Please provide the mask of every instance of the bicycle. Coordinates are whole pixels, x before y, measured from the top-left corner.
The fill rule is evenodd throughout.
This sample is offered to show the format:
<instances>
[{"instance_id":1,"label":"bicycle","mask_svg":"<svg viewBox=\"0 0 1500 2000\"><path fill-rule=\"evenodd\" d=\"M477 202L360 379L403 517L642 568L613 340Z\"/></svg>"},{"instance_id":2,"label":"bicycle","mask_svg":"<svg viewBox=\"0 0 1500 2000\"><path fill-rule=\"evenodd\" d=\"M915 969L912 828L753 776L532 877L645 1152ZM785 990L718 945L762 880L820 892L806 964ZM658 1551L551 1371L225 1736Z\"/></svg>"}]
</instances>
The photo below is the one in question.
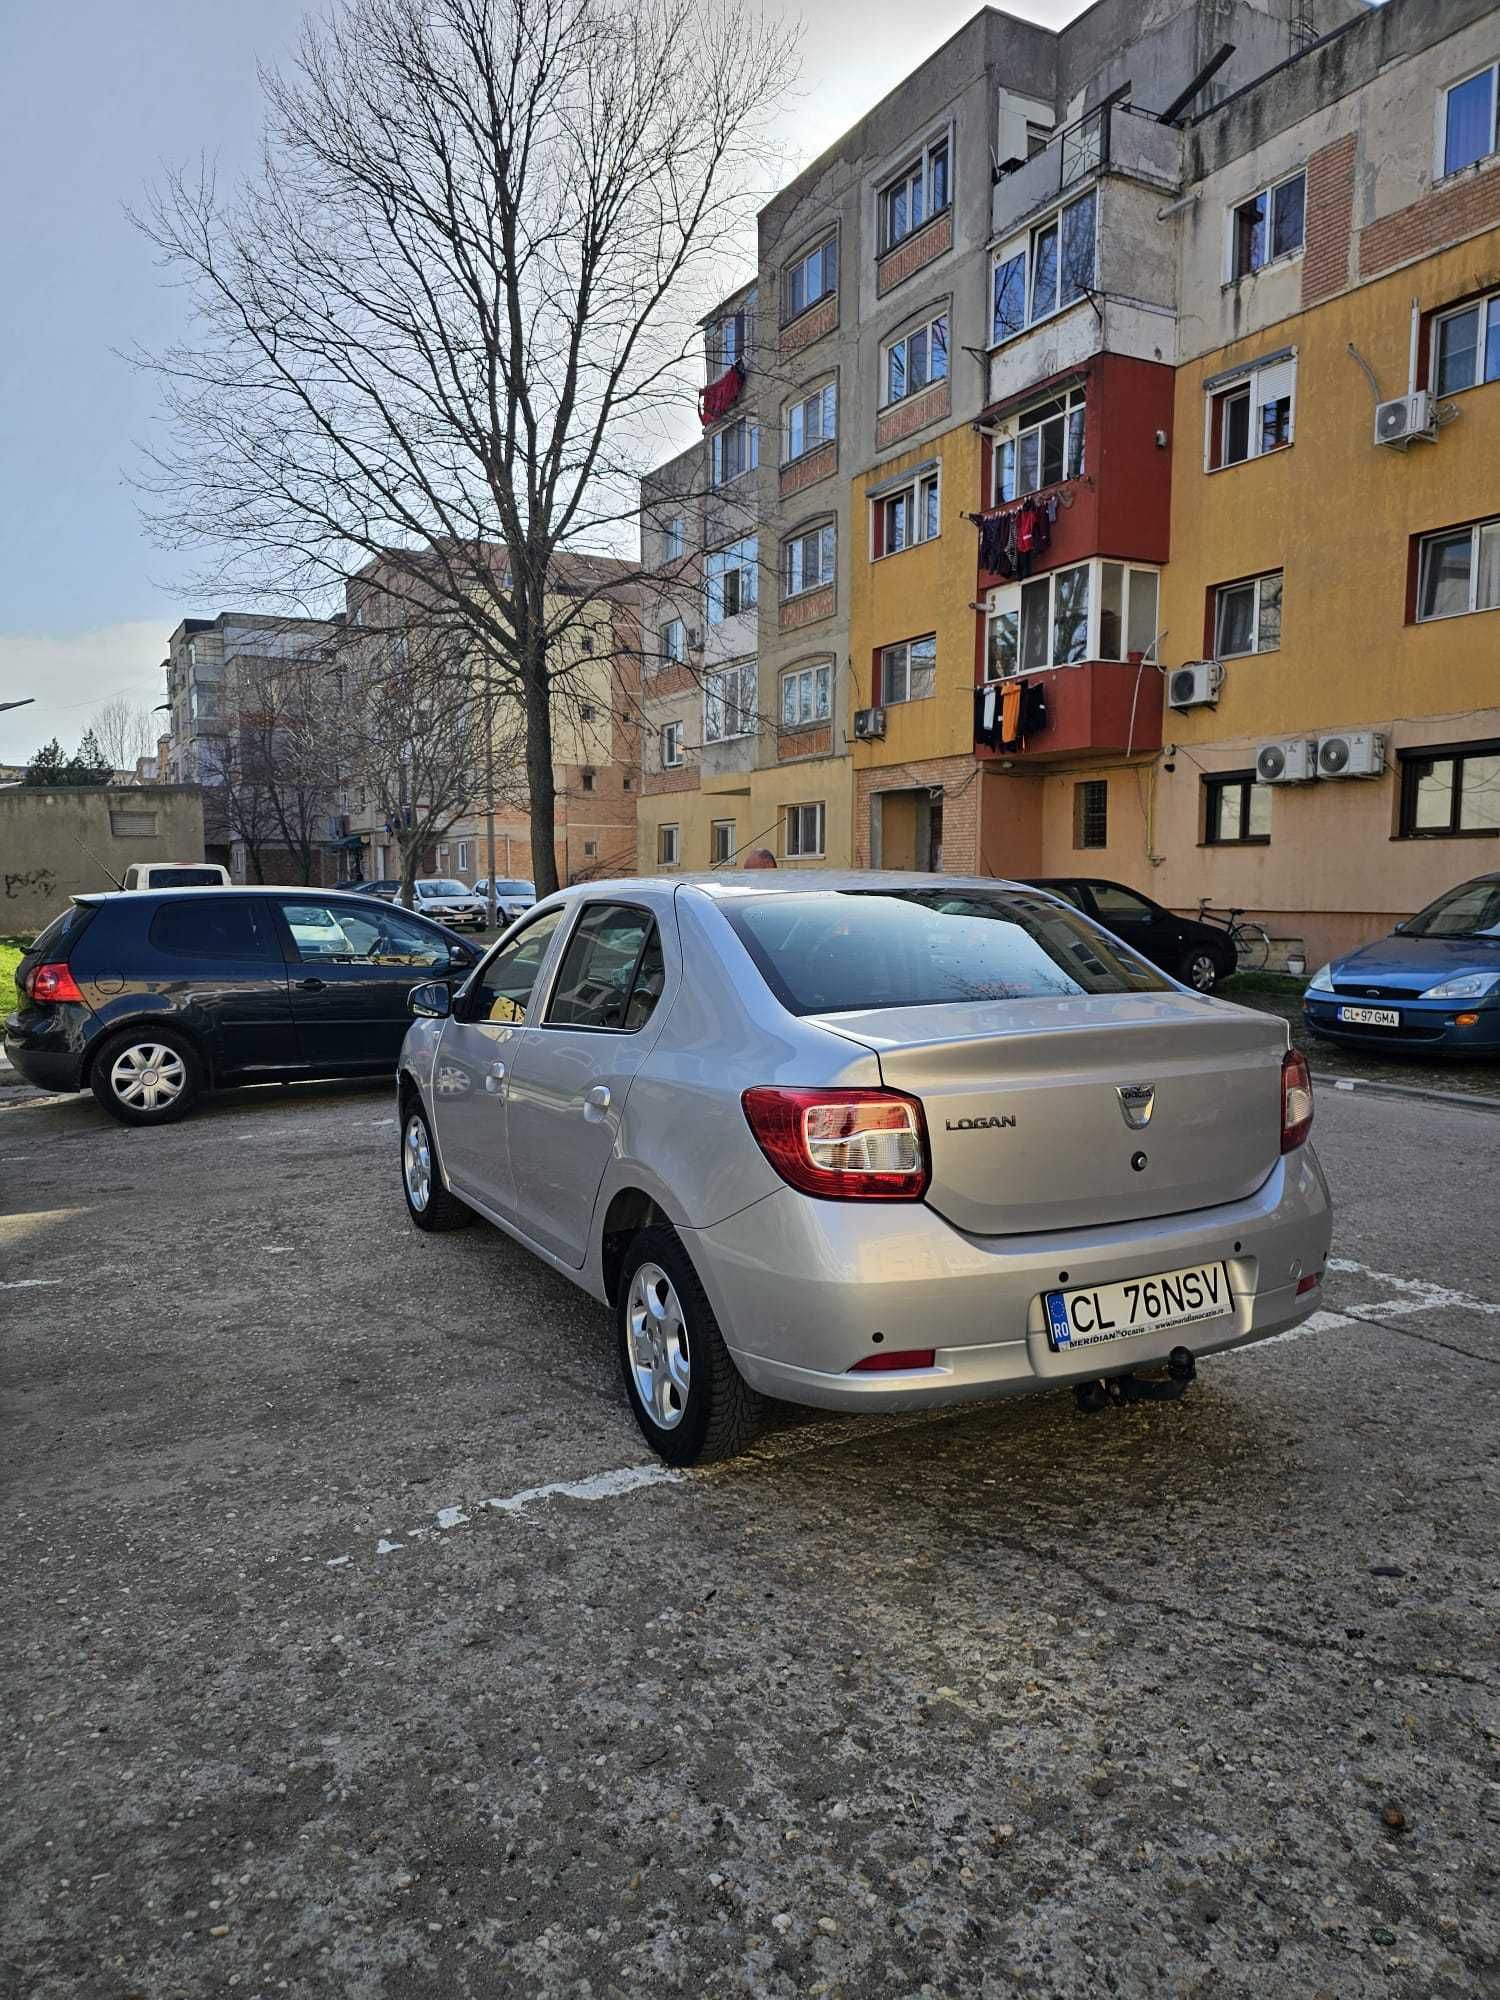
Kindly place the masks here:
<instances>
[{"instance_id":1,"label":"bicycle","mask_svg":"<svg viewBox=\"0 0 1500 2000\"><path fill-rule=\"evenodd\" d=\"M1244 909L1230 908L1226 914L1210 910L1208 897L1199 901L1198 918L1200 922L1222 924L1235 946L1237 970L1254 971L1263 969L1269 961L1271 939L1265 929L1257 923L1241 923L1236 921L1245 915Z\"/></svg>"}]
</instances>

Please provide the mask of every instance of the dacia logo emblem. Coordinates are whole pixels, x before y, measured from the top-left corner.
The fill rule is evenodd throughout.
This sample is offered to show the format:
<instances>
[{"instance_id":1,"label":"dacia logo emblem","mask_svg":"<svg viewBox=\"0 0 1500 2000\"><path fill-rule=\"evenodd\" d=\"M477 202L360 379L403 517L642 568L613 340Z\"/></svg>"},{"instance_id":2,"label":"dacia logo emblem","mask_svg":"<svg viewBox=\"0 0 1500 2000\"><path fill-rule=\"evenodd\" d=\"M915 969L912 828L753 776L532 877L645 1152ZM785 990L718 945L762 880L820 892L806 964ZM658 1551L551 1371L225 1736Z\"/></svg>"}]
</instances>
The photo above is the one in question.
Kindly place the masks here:
<instances>
[{"instance_id":1,"label":"dacia logo emblem","mask_svg":"<svg viewBox=\"0 0 1500 2000\"><path fill-rule=\"evenodd\" d=\"M1154 1110L1154 1086L1141 1084L1117 1086L1117 1094L1125 1124L1132 1129L1143 1129L1149 1124Z\"/></svg>"}]
</instances>

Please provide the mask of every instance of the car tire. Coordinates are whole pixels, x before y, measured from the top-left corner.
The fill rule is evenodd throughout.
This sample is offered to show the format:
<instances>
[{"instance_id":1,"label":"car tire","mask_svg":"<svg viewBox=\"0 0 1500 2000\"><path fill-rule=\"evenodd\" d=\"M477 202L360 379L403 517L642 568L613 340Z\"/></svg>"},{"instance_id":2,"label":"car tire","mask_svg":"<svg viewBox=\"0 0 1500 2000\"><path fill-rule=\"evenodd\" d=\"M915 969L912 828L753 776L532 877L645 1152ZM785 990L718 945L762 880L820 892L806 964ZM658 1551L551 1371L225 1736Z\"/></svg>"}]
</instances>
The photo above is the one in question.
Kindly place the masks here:
<instances>
[{"instance_id":1,"label":"car tire","mask_svg":"<svg viewBox=\"0 0 1500 2000\"><path fill-rule=\"evenodd\" d=\"M1179 976L1183 983L1202 993L1212 993L1222 975L1220 964L1212 953L1204 947L1188 947L1181 961Z\"/></svg>"},{"instance_id":2,"label":"car tire","mask_svg":"<svg viewBox=\"0 0 1500 2000\"><path fill-rule=\"evenodd\" d=\"M448 1189L442 1172L426 1112L418 1097L410 1097L401 1116L401 1180L408 1213L414 1226L427 1233L441 1233L465 1227L475 1221L475 1213Z\"/></svg>"},{"instance_id":3,"label":"car tire","mask_svg":"<svg viewBox=\"0 0 1500 2000\"><path fill-rule=\"evenodd\" d=\"M628 1401L646 1441L667 1464L680 1467L723 1460L746 1450L764 1421L764 1401L740 1375L723 1340L710 1301L678 1236L668 1227L654 1227L639 1232L629 1244L620 1273L616 1312L617 1349Z\"/></svg>"},{"instance_id":4,"label":"car tire","mask_svg":"<svg viewBox=\"0 0 1500 2000\"><path fill-rule=\"evenodd\" d=\"M155 1126L173 1122L187 1114L201 1094L205 1083L202 1061L192 1042L176 1031L151 1025L124 1029L108 1037L94 1055L90 1069L90 1084L98 1104L118 1122L132 1126Z\"/></svg>"}]
</instances>

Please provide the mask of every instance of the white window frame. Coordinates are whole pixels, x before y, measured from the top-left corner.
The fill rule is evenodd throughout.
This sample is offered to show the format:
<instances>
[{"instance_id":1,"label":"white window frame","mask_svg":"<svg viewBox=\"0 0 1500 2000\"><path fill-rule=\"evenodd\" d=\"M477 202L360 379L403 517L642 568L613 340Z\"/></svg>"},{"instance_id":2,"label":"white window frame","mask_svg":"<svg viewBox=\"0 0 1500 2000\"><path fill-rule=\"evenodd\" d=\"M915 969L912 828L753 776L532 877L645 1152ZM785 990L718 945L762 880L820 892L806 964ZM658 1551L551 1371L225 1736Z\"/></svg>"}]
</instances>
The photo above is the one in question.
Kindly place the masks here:
<instances>
[{"instance_id":1,"label":"white window frame","mask_svg":"<svg viewBox=\"0 0 1500 2000\"><path fill-rule=\"evenodd\" d=\"M1213 658L1219 661L1227 661L1280 650L1284 596L1284 571L1279 569L1214 587L1213 620L1214 642ZM1227 653L1223 647L1224 600L1229 595L1247 589L1252 591L1251 645L1241 650ZM1262 643L1262 587L1274 582L1278 587L1278 606L1275 643Z\"/></svg>"},{"instance_id":2,"label":"white window frame","mask_svg":"<svg viewBox=\"0 0 1500 2000\"><path fill-rule=\"evenodd\" d=\"M882 343L879 388L881 409L893 407L939 382L949 379L951 360L949 347L950 311L946 304L939 309L909 324L897 335ZM925 374L922 383L912 386L910 378L910 344L919 336L925 336ZM890 395L891 358L898 348L902 350L902 376L904 387L899 395ZM934 333L939 326L943 329L941 347L943 365L941 375L932 374L932 357L935 350Z\"/></svg>"},{"instance_id":3,"label":"white window frame","mask_svg":"<svg viewBox=\"0 0 1500 2000\"><path fill-rule=\"evenodd\" d=\"M836 521L829 520L790 535L782 543L781 578L781 599L785 602L835 583L837 552ZM811 544L815 561L810 575L807 551Z\"/></svg>"},{"instance_id":4,"label":"white window frame","mask_svg":"<svg viewBox=\"0 0 1500 2000\"><path fill-rule=\"evenodd\" d=\"M708 335L708 354L711 377L715 379L722 374L737 360L742 360L749 367L752 357L755 313L758 305L758 290L752 290L742 302L732 310L716 317L710 324Z\"/></svg>"},{"instance_id":5,"label":"white window frame","mask_svg":"<svg viewBox=\"0 0 1500 2000\"><path fill-rule=\"evenodd\" d=\"M940 468L914 476L911 481L870 499L870 559L875 562L904 552L941 536L941 472ZM891 530L892 510L903 506L908 527L902 540L893 540Z\"/></svg>"},{"instance_id":6,"label":"white window frame","mask_svg":"<svg viewBox=\"0 0 1500 2000\"><path fill-rule=\"evenodd\" d=\"M657 828L657 867L674 868L679 865L680 853L680 823L660 823Z\"/></svg>"},{"instance_id":7,"label":"white window frame","mask_svg":"<svg viewBox=\"0 0 1500 2000\"><path fill-rule=\"evenodd\" d=\"M467 871L470 865L469 851L471 843L467 840L460 840L457 844L457 868L460 873Z\"/></svg>"},{"instance_id":8,"label":"white window frame","mask_svg":"<svg viewBox=\"0 0 1500 2000\"><path fill-rule=\"evenodd\" d=\"M1437 99L1435 125L1434 181L1440 181L1467 172L1487 159L1493 158L1500 145L1500 63L1492 62L1481 66L1440 89ZM1475 160L1450 171L1446 164L1447 153L1448 103L1452 93L1487 73L1490 79L1491 144L1489 150Z\"/></svg>"},{"instance_id":9,"label":"white window frame","mask_svg":"<svg viewBox=\"0 0 1500 2000\"><path fill-rule=\"evenodd\" d=\"M994 587L987 593L984 665L984 684L998 684L1007 679L1097 662L1118 663L1130 658L1132 597L1136 590L1146 588L1135 579L1151 579L1151 596L1155 601L1152 639L1156 640L1161 606L1162 570L1155 565L1128 563L1113 558L1093 557L1024 579ZM1047 660L1041 665L1023 665L1021 654L1021 610L1024 594L1028 589L1080 570L1087 572L1088 605L1083 659L1057 662L1053 657L1056 632L1056 590L1049 589L1047 608ZM1107 566L1122 569L1120 650L1117 656L1102 650L1103 572ZM993 665L997 650L995 627L1004 618L1012 620L1014 665L1007 671L995 671Z\"/></svg>"},{"instance_id":10,"label":"white window frame","mask_svg":"<svg viewBox=\"0 0 1500 2000\"><path fill-rule=\"evenodd\" d=\"M791 308L784 313L782 325L789 325L827 297L836 295L838 290L838 232L835 228L809 249L790 261L782 269L782 297L784 305ZM816 262L818 290L809 294L804 275L804 295L801 305L791 306L794 275L799 272L806 274ZM830 251L832 255L832 281L826 283Z\"/></svg>"},{"instance_id":11,"label":"white window frame","mask_svg":"<svg viewBox=\"0 0 1500 2000\"><path fill-rule=\"evenodd\" d=\"M703 674L703 742L710 743L728 741L755 734L757 724L757 662L752 660L712 670Z\"/></svg>"},{"instance_id":12,"label":"white window frame","mask_svg":"<svg viewBox=\"0 0 1500 2000\"><path fill-rule=\"evenodd\" d=\"M735 854L735 839L736 819L711 820L710 833L710 866L721 866L733 861ZM727 834L727 839L723 842L724 850L722 854L718 852L721 834Z\"/></svg>"},{"instance_id":13,"label":"white window frame","mask_svg":"<svg viewBox=\"0 0 1500 2000\"><path fill-rule=\"evenodd\" d=\"M1485 373L1490 319L1500 328L1500 291L1495 291L1434 315L1431 325L1429 359L1429 386L1434 394L1444 397L1466 393L1470 390L1500 381L1500 373L1493 375ZM1440 386L1440 345L1443 327L1472 313L1477 314L1476 371L1473 381L1457 387L1445 388Z\"/></svg>"},{"instance_id":14,"label":"white window frame","mask_svg":"<svg viewBox=\"0 0 1500 2000\"><path fill-rule=\"evenodd\" d=\"M658 627L658 650L655 665L660 669L684 662L686 657L686 630L682 619L673 616Z\"/></svg>"},{"instance_id":15,"label":"white window frame","mask_svg":"<svg viewBox=\"0 0 1500 2000\"><path fill-rule=\"evenodd\" d=\"M822 801L792 803L785 808L784 831L784 854L789 859L805 859L822 858L826 852L826 803ZM811 826L803 816L811 814ZM813 845L806 844L809 832Z\"/></svg>"},{"instance_id":16,"label":"white window frame","mask_svg":"<svg viewBox=\"0 0 1500 2000\"><path fill-rule=\"evenodd\" d=\"M758 468L760 425L748 416L740 415L713 433L710 439L710 486L716 489L726 486ZM730 439L739 440L739 447L734 455L737 461L732 470L727 468L727 444Z\"/></svg>"},{"instance_id":17,"label":"white window frame","mask_svg":"<svg viewBox=\"0 0 1500 2000\"><path fill-rule=\"evenodd\" d=\"M664 561L673 561L681 559L686 551L686 526L684 516L676 515L669 520L664 531Z\"/></svg>"},{"instance_id":18,"label":"white window frame","mask_svg":"<svg viewBox=\"0 0 1500 2000\"><path fill-rule=\"evenodd\" d=\"M1227 207L1224 282L1232 285L1275 264L1290 261L1305 250L1307 213L1306 164L1260 187ZM1276 252L1272 249L1274 222L1274 199L1279 190L1300 179L1304 183L1301 230L1297 243L1287 250ZM1264 201L1265 253L1258 263L1250 263L1242 270L1237 269L1238 221L1241 211L1257 201Z\"/></svg>"},{"instance_id":19,"label":"white window frame","mask_svg":"<svg viewBox=\"0 0 1500 2000\"><path fill-rule=\"evenodd\" d=\"M883 647L880 654L880 703L882 707L903 705L910 702L934 697L936 692L937 646L936 633L930 633ZM912 656L914 650L919 647L925 650L919 671L930 674L929 684L923 691L913 694L912 687L914 670ZM893 680L899 666L900 692L893 692Z\"/></svg>"},{"instance_id":20,"label":"white window frame","mask_svg":"<svg viewBox=\"0 0 1500 2000\"><path fill-rule=\"evenodd\" d=\"M1482 604L1477 600L1481 573L1480 551L1485 542L1492 539L1500 545L1500 515L1468 524L1469 547L1468 602L1461 610L1423 614L1422 608L1429 551L1436 544L1456 540L1463 528L1457 527L1420 537L1414 623L1436 623L1451 618L1500 610L1500 596L1494 604ZM1500 565L1500 548L1494 560Z\"/></svg>"},{"instance_id":21,"label":"white window frame","mask_svg":"<svg viewBox=\"0 0 1500 2000\"><path fill-rule=\"evenodd\" d=\"M1083 476L1086 468L1086 436L1087 406L1086 385L1076 385L1014 414L995 439L992 454L992 506L1006 505L1047 489L1048 485L1064 483ZM1063 470L1059 481L1042 481L1042 435L1048 425L1057 423L1063 426ZM1037 483L1022 485L1025 440L1035 434ZM1005 492L1009 464L1012 492ZM1064 407L1059 413L1051 407L1060 401Z\"/></svg>"},{"instance_id":22,"label":"white window frame","mask_svg":"<svg viewBox=\"0 0 1500 2000\"><path fill-rule=\"evenodd\" d=\"M1242 374L1205 385L1204 467L1210 473L1222 472L1290 448L1295 442L1297 409L1298 355L1295 349L1291 354L1247 368ZM1222 438L1219 464L1213 464L1213 431L1216 407L1225 399L1218 416L1227 433L1228 412L1227 399L1242 389L1248 390L1250 410L1247 429L1247 451L1243 458L1230 459L1224 455ZM1262 448L1264 410L1281 397L1267 395L1265 378L1270 378L1271 386L1279 390L1282 371L1286 371L1289 401L1286 442Z\"/></svg>"},{"instance_id":23,"label":"white window frame","mask_svg":"<svg viewBox=\"0 0 1500 2000\"><path fill-rule=\"evenodd\" d=\"M681 768L684 761L682 739L683 724L679 719L662 724L659 734L661 769L666 770Z\"/></svg>"},{"instance_id":24,"label":"white window frame","mask_svg":"<svg viewBox=\"0 0 1500 2000\"><path fill-rule=\"evenodd\" d=\"M991 261L989 347L993 349L1017 338L1036 325L1086 300L1098 288L1099 192L1097 184L1082 191L1035 223L1024 236L1015 237L996 252ZM1064 217L1085 203L1093 203L1093 224L1088 283L1065 299L1063 295L1062 249L1064 237ZM997 325L996 279L1001 271L1019 259L1024 260L1025 299L1023 325L1000 332ZM1038 243L1050 230L1056 230L1057 244L1056 280L1051 301L1038 301L1036 280Z\"/></svg>"},{"instance_id":25,"label":"white window frame","mask_svg":"<svg viewBox=\"0 0 1500 2000\"><path fill-rule=\"evenodd\" d=\"M780 729L787 730L813 726L831 718L832 662L822 661L786 670L780 677L778 712ZM788 695L792 710L788 714Z\"/></svg>"},{"instance_id":26,"label":"white window frame","mask_svg":"<svg viewBox=\"0 0 1500 2000\"><path fill-rule=\"evenodd\" d=\"M729 619L752 612L758 604L758 536L747 535L710 552L705 561L705 611L709 625L721 625ZM727 585L731 575L738 578L734 610L726 609Z\"/></svg>"},{"instance_id":27,"label":"white window frame","mask_svg":"<svg viewBox=\"0 0 1500 2000\"><path fill-rule=\"evenodd\" d=\"M830 378L790 402L784 410L782 426L782 465L791 464L837 439L837 387L835 378Z\"/></svg>"},{"instance_id":28,"label":"white window frame","mask_svg":"<svg viewBox=\"0 0 1500 2000\"><path fill-rule=\"evenodd\" d=\"M951 209L953 198L953 135L950 127L944 127L911 156L901 170L882 182L877 194L877 239L881 256L898 247L935 219ZM890 224L892 198L899 192L906 194L908 219L899 234L892 234ZM945 188L943 201L935 206L932 193L932 170L934 161L939 154L945 156ZM919 218L912 219L912 188L918 189L923 212Z\"/></svg>"}]
</instances>

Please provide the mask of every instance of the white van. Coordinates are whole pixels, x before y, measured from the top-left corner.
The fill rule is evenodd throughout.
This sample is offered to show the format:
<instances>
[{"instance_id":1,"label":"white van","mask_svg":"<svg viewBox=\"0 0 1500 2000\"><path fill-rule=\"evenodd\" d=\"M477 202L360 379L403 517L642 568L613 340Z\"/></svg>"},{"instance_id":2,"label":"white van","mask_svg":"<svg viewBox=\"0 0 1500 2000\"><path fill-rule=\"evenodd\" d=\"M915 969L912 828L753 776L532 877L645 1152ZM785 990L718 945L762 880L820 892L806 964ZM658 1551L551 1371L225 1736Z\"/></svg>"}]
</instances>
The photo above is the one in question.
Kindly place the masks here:
<instances>
[{"instance_id":1,"label":"white van","mask_svg":"<svg viewBox=\"0 0 1500 2000\"><path fill-rule=\"evenodd\" d=\"M129 865L121 887L127 891L198 886L231 886L231 878L227 869L222 864L198 863L157 862Z\"/></svg>"}]
</instances>

